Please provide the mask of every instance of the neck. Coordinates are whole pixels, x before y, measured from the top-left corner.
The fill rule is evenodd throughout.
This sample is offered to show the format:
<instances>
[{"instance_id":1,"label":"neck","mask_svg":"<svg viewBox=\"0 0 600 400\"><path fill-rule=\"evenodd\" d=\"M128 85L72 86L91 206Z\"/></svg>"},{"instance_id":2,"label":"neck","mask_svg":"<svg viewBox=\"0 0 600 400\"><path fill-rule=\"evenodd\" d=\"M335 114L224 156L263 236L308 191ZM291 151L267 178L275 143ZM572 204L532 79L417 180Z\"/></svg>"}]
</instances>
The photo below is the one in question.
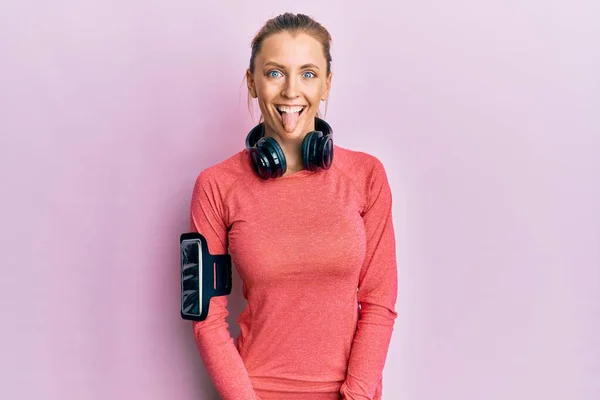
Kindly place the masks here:
<instances>
[{"instance_id":1,"label":"neck","mask_svg":"<svg viewBox=\"0 0 600 400\"><path fill-rule=\"evenodd\" d=\"M302 158L302 146L303 140L308 133L314 129L314 121L308 129L304 128L303 134L295 137L285 137L272 130L266 123L265 126L265 136L274 138L279 144L285 156L287 167L284 175L288 175L292 173L300 171L304 169Z\"/></svg>"},{"instance_id":2,"label":"neck","mask_svg":"<svg viewBox=\"0 0 600 400\"><path fill-rule=\"evenodd\" d=\"M302 142L305 135L297 138L285 138L267 128L265 132L265 136L274 138L280 146L284 154L287 167L284 175L288 175L291 173L297 172L304 169L302 161Z\"/></svg>"}]
</instances>

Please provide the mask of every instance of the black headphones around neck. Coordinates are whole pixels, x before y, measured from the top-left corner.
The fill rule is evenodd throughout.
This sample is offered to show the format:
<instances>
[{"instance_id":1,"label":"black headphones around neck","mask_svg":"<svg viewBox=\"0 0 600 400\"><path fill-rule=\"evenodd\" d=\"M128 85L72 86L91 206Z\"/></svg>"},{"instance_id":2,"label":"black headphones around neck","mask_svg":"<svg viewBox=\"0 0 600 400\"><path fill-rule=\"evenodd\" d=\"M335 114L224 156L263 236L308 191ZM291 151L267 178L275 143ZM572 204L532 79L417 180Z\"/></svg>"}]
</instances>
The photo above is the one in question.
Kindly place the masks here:
<instances>
[{"instance_id":1,"label":"black headphones around neck","mask_svg":"<svg viewBox=\"0 0 600 400\"><path fill-rule=\"evenodd\" d=\"M287 166L284 154L279 144L274 138L268 137L264 137L264 121L252 129L248 134L245 141L252 167L257 175L264 180L281 177L286 172ZM303 140L302 147L302 160L304 168L308 170L313 171L319 168L326 169L330 169L333 159L333 155L334 149L332 137L333 132L329 124L319 117L315 117L315 130L308 133Z\"/></svg>"}]
</instances>

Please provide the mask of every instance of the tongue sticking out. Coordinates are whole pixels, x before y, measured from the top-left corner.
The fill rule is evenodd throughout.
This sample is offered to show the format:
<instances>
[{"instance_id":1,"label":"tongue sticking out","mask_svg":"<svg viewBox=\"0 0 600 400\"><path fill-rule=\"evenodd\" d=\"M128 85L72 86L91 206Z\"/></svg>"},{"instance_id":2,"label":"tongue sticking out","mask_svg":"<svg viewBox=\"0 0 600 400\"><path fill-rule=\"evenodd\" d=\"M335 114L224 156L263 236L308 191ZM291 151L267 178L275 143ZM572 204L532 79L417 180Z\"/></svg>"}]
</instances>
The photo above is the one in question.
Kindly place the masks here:
<instances>
[{"instance_id":1,"label":"tongue sticking out","mask_svg":"<svg viewBox=\"0 0 600 400\"><path fill-rule=\"evenodd\" d=\"M284 127L286 131L290 133L294 131L296 128L298 121L300 112L283 112L282 115L282 122Z\"/></svg>"}]
</instances>

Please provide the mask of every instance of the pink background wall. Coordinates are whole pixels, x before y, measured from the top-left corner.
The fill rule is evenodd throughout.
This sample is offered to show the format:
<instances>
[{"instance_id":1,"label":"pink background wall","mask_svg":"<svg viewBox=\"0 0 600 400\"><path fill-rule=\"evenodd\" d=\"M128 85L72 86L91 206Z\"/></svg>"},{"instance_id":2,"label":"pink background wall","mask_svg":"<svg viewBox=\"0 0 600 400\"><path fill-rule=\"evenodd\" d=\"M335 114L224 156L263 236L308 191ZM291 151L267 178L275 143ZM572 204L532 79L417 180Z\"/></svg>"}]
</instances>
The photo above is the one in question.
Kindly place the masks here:
<instances>
[{"instance_id":1,"label":"pink background wall","mask_svg":"<svg viewBox=\"0 0 600 400\"><path fill-rule=\"evenodd\" d=\"M242 82L252 36L265 20L286 10L314 15L333 35L334 80L327 116L339 145L376 154L385 164L393 191L399 266L399 315L384 374L384 399L437 400L600 399L600 7L597 1L476 1L432 2L370 1L350 9L346 1L305 1L287 9L273 1L72 1L38 2L15 0L0 4L0 173L2 196L0 212L0 399L216 399L192 340L190 325L178 315L178 235L187 229L189 200L194 179L200 170L242 150L244 137L254 123L246 110L246 92ZM242 307L239 291L233 289L232 316Z\"/></svg>"}]
</instances>

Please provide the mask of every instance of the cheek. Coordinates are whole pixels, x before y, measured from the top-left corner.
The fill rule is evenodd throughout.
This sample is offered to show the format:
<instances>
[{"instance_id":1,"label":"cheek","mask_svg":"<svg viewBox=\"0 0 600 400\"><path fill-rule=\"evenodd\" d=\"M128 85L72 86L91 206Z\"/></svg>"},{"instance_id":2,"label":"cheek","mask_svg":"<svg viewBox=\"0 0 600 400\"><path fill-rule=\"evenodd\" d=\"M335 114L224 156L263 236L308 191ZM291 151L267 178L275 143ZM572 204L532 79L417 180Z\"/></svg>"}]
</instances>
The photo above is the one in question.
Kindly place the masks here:
<instances>
[{"instance_id":1,"label":"cheek","mask_svg":"<svg viewBox=\"0 0 600 400\"><path fill-rule=\"evenodd\" d=\"M312 90L308 96L309 99L313 106L318 107L320 103L320 101L322 94L322 89L321 91L319 87L318 89Z\"/></svg>"},{"instance_id":2,"label":"cheek","mask_svg":"<svg viewBox=\"0 0 600 400\"><path fill-rule=\"evenodd\" d=\"M267 105L264 101L264 100L259 97L259 101L258 103L260 111L263 116L268 115L270 114L270 110Z\"/></svg>"},{"instance_id":3,"label":"cheek","mask_svg":"<svg viewBox=\"0 0 600 400\"><path fill-rule=\"evenodd\" d=\"M257 82L257 93L259 97L263 99L268 100L274 97L278 91L278 87L276 83L270 82L262 79Z\"/></svg>"},{"instance_id":4,"label":"cheek","mask_svg":"<svg viewBox=\"0 0 600 400\"><path fill-rule=\"evenodd\" d=\"M264 113L265 109L270 106L274 99L273 95L271 93L267 92L263 92L258 98L260 106Z\"/></svg>"},{"instance_id":5,"label":"cheek","mask_svg":"<svg viewBox=\"0 0 600 400\"><path fill-rule=\"evenodd\" d=\"M311 87L309 93L309 97L313 102L317 104L320 102L321 96L325 93L326 87L325 82L318 82Z\"/></svg>"}]
</instances>

